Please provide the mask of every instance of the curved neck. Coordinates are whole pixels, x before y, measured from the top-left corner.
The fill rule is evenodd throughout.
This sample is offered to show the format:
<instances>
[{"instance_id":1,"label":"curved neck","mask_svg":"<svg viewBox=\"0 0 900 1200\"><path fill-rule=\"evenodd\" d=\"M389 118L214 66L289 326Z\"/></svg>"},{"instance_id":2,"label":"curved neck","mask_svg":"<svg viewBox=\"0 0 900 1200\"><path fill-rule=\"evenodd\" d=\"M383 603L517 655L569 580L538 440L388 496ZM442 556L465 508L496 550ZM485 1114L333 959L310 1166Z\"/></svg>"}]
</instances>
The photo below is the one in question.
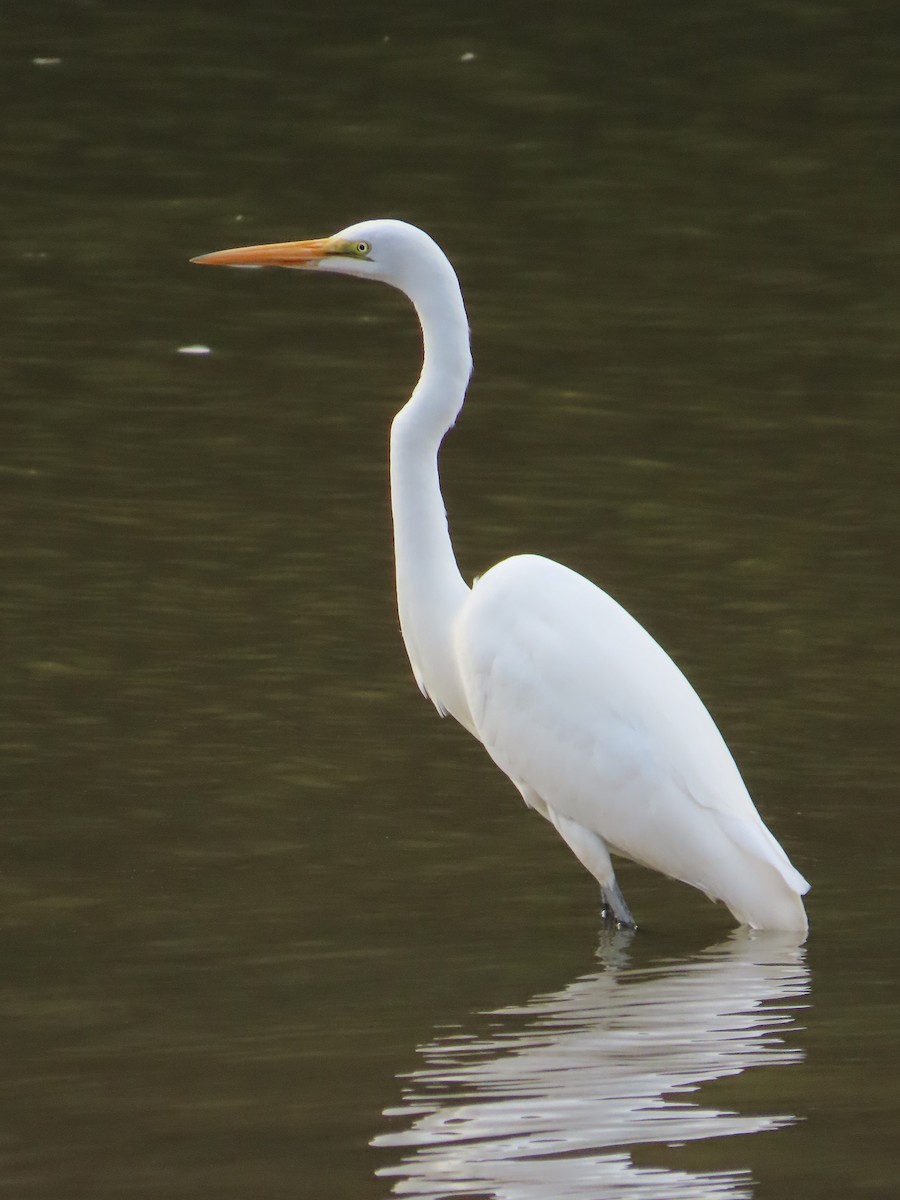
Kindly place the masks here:
<instances>
[{"instance_id":1,"label":"curved neck","mask_svg":"<svg viewBox=\"0 0 900 1200\"><path fill-rule=\"evenodd\" d=\"M422 373L409 401L394 418L391 430L391 491L398 607L402 633L416 681L441 712L449 712L470 729L471 720L453 657L452 623L470 590L461 576L453 550L440 485L437 459L441 441L461 410L471 369L468 322L456 275L443 255L428 276L427 286L410 293L422 326L424 349Z\"/></svg>"}]
</instances>

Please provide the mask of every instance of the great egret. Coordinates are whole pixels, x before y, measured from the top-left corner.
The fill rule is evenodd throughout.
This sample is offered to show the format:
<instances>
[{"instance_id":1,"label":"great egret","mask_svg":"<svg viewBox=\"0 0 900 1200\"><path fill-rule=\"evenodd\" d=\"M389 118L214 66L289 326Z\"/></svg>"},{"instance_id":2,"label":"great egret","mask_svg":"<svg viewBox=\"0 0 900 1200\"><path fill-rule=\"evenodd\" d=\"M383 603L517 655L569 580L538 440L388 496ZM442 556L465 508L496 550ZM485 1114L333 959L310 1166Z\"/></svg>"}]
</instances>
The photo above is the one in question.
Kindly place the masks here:
<instances>
[{"instance_id":1,"label":"great egret","mask_svg":"<svg viewBox=\"0 0 900 1200\"><path fill-rule=\"evenodd\" d=\"M680 880L725 903L739 922L755 928L806 931L807 921L801 897L809 887L760 818L732 757L708 711L679 669L641 625L604 592L566 567L541 557L523 554L500 562L469 587L457 568L440 487L437 451L463 404L472 364L467 316L456 273L439 247L424 231L403 222L384 219L357 223L325 239L244 247L204 255L192 261L209 265L311 269L387 282L407 294L423 327L424 360L416 388L391 425L390 469L397 594L401 631L416 682L441 715L450 714L476 738L521 792L526 804L548 819L603 890L604 915L629 928L635 923L615 878L610 851Z\"/></svg>"}]
</instances>

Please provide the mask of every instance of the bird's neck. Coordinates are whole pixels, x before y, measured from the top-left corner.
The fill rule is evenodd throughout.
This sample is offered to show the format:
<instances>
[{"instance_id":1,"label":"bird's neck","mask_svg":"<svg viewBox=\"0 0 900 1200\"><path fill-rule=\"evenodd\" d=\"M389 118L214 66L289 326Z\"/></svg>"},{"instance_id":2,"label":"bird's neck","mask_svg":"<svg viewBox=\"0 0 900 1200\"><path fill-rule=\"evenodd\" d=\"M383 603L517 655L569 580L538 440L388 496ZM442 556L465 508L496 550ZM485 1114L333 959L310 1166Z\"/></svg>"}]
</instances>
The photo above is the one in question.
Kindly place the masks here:
<instances>
[{"instance_id":1,"label":"bird's neck","mask_svg":"<svg viewBox=\"0 0 900 1200\"><path fill-rule=\"evenodd\" d=\"M417 682L440 710L449 712L470 729L471 720L456 668L452 648L452 624L470 591L459 571L449 533L447 518L441 493L437 459L441 441L461 410L471 369L468 322L458 283L448 262L445 270L424 296L411 296L422 325L424 345L423 370L410 400L396 416L391 428L391 489L398 607L402 634Z\"/></svg>"}]
</instances>

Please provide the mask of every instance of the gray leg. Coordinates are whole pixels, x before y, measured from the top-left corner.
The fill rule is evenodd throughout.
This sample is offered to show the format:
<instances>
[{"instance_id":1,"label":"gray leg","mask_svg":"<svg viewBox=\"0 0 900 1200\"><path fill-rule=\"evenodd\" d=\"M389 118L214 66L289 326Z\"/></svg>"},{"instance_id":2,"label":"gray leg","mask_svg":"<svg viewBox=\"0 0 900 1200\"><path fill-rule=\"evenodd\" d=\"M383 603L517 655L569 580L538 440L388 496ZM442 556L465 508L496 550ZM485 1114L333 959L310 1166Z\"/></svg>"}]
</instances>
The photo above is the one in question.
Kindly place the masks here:
<instances>
[{"instance_id":1,"label":"gray leg","mask_svg":"<svg viewBox=\"0 0 900 1200\"><path fill-rule=\"evenodd\" d=\"M636 924L617 882L608 850L603 840L595 833L556 812L551 806L545 805L547 817L553 824L579 860L597 880L601 887L604 920L623 928L636 929Z\"/></svg>"},{"instance_id":2,"label":"gray leg","mask_svg":"<svg viewBox=\"0 0 900 1200\"><path fill-rule=\"evenodd\" d=\"M602 906L601 914L605 922L612 922L621 927L629 929L637 929L636 923L633 916L617 882L614 877L601 886Z\"/></svg>"}]
</instances>

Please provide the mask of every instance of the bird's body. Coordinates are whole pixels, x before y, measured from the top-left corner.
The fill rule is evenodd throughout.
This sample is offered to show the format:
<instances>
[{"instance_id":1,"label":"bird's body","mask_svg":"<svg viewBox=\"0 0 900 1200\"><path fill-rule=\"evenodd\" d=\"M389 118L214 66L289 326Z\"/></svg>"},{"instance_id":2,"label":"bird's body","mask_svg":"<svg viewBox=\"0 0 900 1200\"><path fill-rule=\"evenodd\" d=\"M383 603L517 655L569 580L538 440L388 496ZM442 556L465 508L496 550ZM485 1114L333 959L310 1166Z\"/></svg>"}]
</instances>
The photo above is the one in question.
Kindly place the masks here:
<instances>
[{"instance_id":1,"label":"bird's body","mask_svg":"<svg viewBox=\"0 0 900 1200\"><path fill-rule=\"evenodd\" d=\"M732 757L707 710L677 666L635 619L603 591L569 569L541 557L522 556L501 562L478 581L457 620L454 641L475 730L493 759L517 785L527 801L547 817L608 893L613 884L609 850L683 881L726 903L741 922L765 928L799 928L806 920L797 891L806 886L758 815Z\"/></svg>"},{"instance_id":2,"label":"bird's body","mask_svg":"<svg viewBox=\"0 0 900 1200\"><path fill-rule=\"evenodd\" d=\"M364 221L328 239L219 252L197 260L215 265L311 267L379 279L404 290L415 306L423 329L424 361L418 386L392 423L391 482L398 603L401 629L416 681L442 714L450 713L479 740L533 808L549 820L601 886L608 911L623 925L634 921L615 880L610 851L688 883L726 904L740 922L757 928L805 931L808 923L801 897L809 888L759 816L724 740L697 694L668 655L618 603L586 579L550 560L527 554L502 561L469 587L459 572L449 534L437 467L438 447L461 409L471 369L468 322L456 275L443 253L424 232L398 221Z\"/></svg>"}]
</instances>

